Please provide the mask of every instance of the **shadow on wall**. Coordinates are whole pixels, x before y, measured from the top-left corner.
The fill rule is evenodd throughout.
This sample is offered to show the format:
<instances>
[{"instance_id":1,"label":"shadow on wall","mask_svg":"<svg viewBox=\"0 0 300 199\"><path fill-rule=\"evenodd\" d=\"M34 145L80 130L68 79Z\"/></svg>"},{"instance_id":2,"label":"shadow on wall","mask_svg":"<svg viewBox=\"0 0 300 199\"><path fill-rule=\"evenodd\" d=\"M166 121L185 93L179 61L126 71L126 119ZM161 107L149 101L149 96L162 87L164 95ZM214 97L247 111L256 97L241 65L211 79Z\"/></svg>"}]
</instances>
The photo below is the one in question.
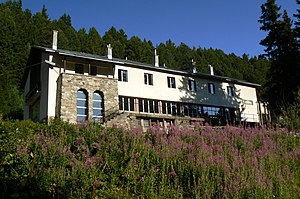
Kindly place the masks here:
<instances>
[{"instance_id":1,"label":"shadow on wall","mask_svg":"<svg viewBox=\"0 0 300 199\"><path fill-rule=\"evenodd\" d=\"M189 107L197 107L199 113L201 111L200 115L208 121L217 124L234 124L237 122L241 121L241 113L245 110L239 110L242 105L243 101L241 97L241 90L238 90L234 84L229 82L225 88L221 82L217 82L212 80L204 80L196 78L188 77L184 77L180 80L182 87L179 87L180 92L183 94L180 99L184 104L184 109L192 109Z\"/></svg>"}]
</instances>

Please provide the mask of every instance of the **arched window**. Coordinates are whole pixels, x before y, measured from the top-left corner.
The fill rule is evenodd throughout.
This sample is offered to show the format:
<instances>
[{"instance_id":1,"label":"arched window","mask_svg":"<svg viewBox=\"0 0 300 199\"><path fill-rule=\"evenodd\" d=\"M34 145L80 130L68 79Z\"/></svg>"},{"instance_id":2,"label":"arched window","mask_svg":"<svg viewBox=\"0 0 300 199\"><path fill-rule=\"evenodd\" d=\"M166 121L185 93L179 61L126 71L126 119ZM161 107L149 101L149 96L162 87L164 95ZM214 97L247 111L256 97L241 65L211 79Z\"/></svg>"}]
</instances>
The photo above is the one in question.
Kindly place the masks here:
<instances>
[{"instance_id":1,"label":"arched window","mask_svg":"<svg viewBox=\"0 0 300 199\"><path fill-rule=\"evenodd\" d=\"M93 94L93 120L97 122L98 122L102 121L104 113L104 106L103 93L99 91L95 91Z\"/></svg>"},{"instance_id":2,"label":"arched window","mask_svg":"<svg viewBox=\"0 0 300 199\"><path fill-rule=\"evenodd\" d=\"M77 93L77 121L80 122L86 121L88 117L88 106L87 91L85 90L78 90Z\"/></svg>"}]
</instances>

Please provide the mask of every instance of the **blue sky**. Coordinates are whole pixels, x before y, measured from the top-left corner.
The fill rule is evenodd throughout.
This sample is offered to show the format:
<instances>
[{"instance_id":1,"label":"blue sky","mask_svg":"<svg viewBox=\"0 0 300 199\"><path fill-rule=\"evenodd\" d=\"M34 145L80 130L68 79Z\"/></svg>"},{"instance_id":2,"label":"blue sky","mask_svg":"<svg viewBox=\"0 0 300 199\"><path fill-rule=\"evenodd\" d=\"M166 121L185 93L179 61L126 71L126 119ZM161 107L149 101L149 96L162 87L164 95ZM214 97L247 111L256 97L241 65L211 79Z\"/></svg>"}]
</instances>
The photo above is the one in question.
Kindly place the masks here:
<instances>
[{"instance_id":1,"label":"blue sky","mask_svg":"<svg viewBox=\"0 0 300 199\"><path fill-rule=\"evenodd\" d=\"M123 29L129 38L135 36L152 41L154 45L165 42L170 38L177 46L182 42L192 47L213 48L221 49L226 53L234 53L240 56L245 53L251 56L262 54L264 48L259 45L259 41L265 37L265 33L259 30L260 25L257 21L261 15L261 11L260 7L266 0L187 0L183 1L179 0L23 0L23 9L29 8L34 13L41 11L43 5L46 5L48 16L52 19L57 19L65 13L69 14L72 19L72 24L77 30L84 27L88 31L90 27L95 27L101 36L113 26L117 29ZM281 10L286 9L290 17L296 12L297 7L296 0L276 0L277 4L281 6Z\"/></svg>"}]
</instances>

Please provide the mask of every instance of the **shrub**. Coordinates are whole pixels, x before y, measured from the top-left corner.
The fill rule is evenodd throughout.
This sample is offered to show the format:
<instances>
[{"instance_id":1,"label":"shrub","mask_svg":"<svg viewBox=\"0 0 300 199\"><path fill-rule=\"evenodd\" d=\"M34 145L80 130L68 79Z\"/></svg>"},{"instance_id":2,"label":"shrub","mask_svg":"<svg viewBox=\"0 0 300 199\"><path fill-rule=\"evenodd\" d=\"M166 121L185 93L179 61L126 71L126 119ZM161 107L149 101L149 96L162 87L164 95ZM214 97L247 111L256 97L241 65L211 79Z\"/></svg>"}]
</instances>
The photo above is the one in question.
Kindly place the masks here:
<instances>
[{"instance_id":1,"label":"shrub","mask_svg":"<svg viewBox=\"0 0 300 199\"><path fill-rule=\"evenodd\" d=\"M300 139L299 135L290 133L284 129L241 129L228 126L223 128L214 129L209 126L193 129L187 127L173 126L166 130L159 127L152 127L145 133L137 129L128 130L113 128L104 128L98 125L92 124L73 125L59 121L54 121L49 125L25 121L5 122L1 121L0 126L1 137L0 142L1 151L0 162L0 198L115 198L210 198L268 198L272 197L289 198L296 198L300 193Z\"/></svg>"},{"instance_id":2,"label":"shrub","mask_svg":"<svg viewBox=\"0 0 300 199\"><path fill-rule=\"evenodd\" d=\"M300 89L296 94L296 101L292 104L289 105L283 109L283 115L280 121L281 125L282 125L289 129L289 131L296 131L300 132Z\"/></svg>"}]
</instances>

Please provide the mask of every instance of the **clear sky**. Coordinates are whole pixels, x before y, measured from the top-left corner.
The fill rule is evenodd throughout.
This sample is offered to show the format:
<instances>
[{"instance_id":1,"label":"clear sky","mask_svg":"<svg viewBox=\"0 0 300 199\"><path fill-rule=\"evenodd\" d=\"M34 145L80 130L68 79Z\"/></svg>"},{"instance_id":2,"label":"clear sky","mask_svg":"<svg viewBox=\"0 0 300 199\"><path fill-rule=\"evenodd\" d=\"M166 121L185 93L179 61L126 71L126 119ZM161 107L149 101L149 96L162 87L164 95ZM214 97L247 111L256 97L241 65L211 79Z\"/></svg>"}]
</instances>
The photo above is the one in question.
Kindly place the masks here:
<instances>
[{"instance_id":1,"label":"clear sky","mask_svg":"<svg viewBox=\"0 0 300 199\"><path fill-rule=\"evenodd\" d=\"M137 36L142 39L151 40L155 46L170 39L177 45L183 42L191 47L214 48L222 49L225 53L234 53L240 56L245 53L251 56L262 54L264 48L258 44L265 37L265 33L259 30L260 25L257 21L261 15L261 11L260 6L267 0L161 0L23 0L23 9L29 8L34 13L41 11L43 5L45 5L50 19L57 19L65 13L70 14L72 21L72 25L77 29L84 28L88 31L90 27L95 27L101 36L113 26L117 29L123 29L129 38L133 36ZM286 9L290 17L296 13L297 5L295 0L276 0L277 4L281 6L281 10ZM1 3L5 0L0 0Z\"/></svg>"}]
</instances>

